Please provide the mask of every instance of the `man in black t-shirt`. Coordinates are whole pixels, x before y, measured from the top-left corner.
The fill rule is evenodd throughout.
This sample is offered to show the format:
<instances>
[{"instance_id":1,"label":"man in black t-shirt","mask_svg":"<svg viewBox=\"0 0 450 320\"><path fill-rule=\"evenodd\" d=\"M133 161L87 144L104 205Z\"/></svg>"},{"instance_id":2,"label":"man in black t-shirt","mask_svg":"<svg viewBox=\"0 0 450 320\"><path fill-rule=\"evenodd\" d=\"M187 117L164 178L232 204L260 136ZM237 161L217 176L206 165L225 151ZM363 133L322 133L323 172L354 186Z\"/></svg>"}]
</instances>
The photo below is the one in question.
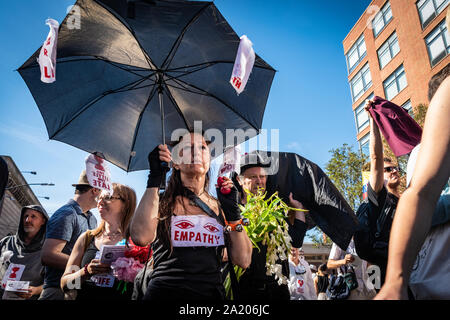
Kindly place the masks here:
<instances>
[{"instance_id":1,"label":"man in black t-shirt","mask_svg":"<svg viewBox=\"0 0 450 320\"><path fill-rule=\"evenodd\" d=\"M370 142L369 146L370 152L370 175L368 189L368 200L371 205L371 209L374 217L379 217L384 214L385 218L383 226L383 230L381 238L377 239L378 241L388 243L390 231L395 212L400 195L399 189L400 183L400 176L398 166L394 164L392 160L383 156L383 146L380 131L376 123L369 112L367 111L370 120ZM386 250L386 258L378 261L369 261L379 266L381 273L381 284L383 284L386 272L387 262L387 247ZM366 110L369 108L369 102L366 106Z\"/></svg>"}]
</instances>

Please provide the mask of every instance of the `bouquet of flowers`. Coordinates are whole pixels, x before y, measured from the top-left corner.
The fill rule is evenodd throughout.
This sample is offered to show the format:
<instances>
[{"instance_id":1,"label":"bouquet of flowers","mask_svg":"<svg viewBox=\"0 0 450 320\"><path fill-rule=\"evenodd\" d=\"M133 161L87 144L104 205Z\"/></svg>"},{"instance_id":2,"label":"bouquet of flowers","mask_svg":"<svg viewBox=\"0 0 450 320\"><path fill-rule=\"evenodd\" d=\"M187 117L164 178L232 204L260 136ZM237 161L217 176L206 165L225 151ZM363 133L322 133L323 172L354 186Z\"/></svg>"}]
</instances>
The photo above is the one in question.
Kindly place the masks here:
<instances>
[{"instance_id":1,"label":"bouquet of flowers","mask_svg":"<svg viewBox=\"0 0 450 320\"><path fill-rule=\"evenodd\" d=\"M113 271L113 275L120 281L117 289L119 290L122 283L123 287L122 294L127 290L127 282L133 283L136 276L144 267L146 262L149 255L150 245L143 247L137 246L130 240L130 246L125 252L125 257L121 257L114 261L111 265Z\"/></svg>"},{"instance_id":2,"label":"bouquet of flowers","mask_svg":"<svg viewBox=\"0 0 450 320\"><path fill-rule=\"evenodd\" d=\"M267 245L266 267L267 275L274 275L280 285L288 283L288 278L282 274L282 265L276 262L279 260L287 260L287 254L291 247L291 238L288 232L288 227L287 220L289 211L293 210L300 211L307 211L302 209L292 208L282 201L276 192L266 200L266 194L259 190L257 194L255 195L245 190L247 194L247 202L245 206L240 205L242 217L249 219L249 225L244 227L254 247L260 251L260 245ZM224 283L228 298L232 298L231 289L231 283L229 275ZM238 281L245 270L237 266L234 266Z\"/></svg>"}]
</instances>

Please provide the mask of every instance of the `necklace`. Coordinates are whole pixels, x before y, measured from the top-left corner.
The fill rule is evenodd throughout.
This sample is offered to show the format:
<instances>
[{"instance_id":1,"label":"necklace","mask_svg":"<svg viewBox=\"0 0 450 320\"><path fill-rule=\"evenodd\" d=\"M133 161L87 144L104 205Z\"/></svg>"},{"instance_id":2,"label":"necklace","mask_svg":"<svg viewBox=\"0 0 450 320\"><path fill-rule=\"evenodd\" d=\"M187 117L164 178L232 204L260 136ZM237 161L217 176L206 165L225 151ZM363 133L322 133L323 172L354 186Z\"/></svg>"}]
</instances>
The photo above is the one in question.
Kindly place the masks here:
<instances>
[{"instance_id":1,"label":"necklace","mask_svg":"<svg viewBox=\"0 0 450 320\"><path fill-rule=\"evenodd\" d=\"M192 206L198 207L198 206L192 199L188 198L189 200L189 204ZM202 200L200 197L201 196L205 193L205 190L203 190L200 194L196 195L198 198ZM208 202L209 202L209 199L205 200Z\"/></svg>"},{"instance_id":2,"label":"necklace","mask_svg":"<svg viewBox=\"0 0 450 320\"><path fill-rule=\"evenodd\" d=\"M106 237L111 238L116 237L122 234L123 233L119 230L117 231L108 233L107 234L105 230L103 233L103 235Z\"/></svg>"}]
</instances>

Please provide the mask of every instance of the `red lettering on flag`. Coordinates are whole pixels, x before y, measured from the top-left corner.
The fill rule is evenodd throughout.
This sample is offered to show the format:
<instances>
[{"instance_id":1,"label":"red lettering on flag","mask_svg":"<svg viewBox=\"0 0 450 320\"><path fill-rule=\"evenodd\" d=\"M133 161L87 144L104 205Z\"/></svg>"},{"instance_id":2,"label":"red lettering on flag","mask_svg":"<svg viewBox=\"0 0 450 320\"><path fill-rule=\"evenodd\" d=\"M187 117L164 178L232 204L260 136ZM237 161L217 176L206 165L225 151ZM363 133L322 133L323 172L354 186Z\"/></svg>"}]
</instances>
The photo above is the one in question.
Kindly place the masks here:
<instances>
[{"instance_id":1,"label":"red lettering on flag","mask_svg":"<svg viewBox=\"0 0 450 320\"><path fill-rule=\"evenodd\" d=\"M200 233L197 233L196 238L195 236L195 241L200 241L201 243L201 237Z\"/></svg>"},{"instance_id":2,"label":"red lettering on flag","mask_svg":"<svg viewBox=\"0 0 450 320\"><path fill-rule=\"evenodd\" d=\"M96 159L97 163L95 166L96 169L98 170L105 171L104 166L103 168L102 164L104 160L96 155L94 155L95 159Z\"/></svg>"},{"instance_id":3,"label":"red lettering on flag","mask_svg":"<svg viewBox=\"0 0 450 320\"><path fill-rule=\"evenodd\" d=\"M44 48L44 55L48 57L48 50Z\"/></svg>"},{"instance_id":4,"label":"red lettering on flag","mask_svg":"<svg viewBox=\"0 0 450 320\"><path fill-rule=\"evenodd\" d=\"M174 234L174 240L177 241L178 241L179 236L179 232L177 229Z\"/></svg>"},{"instance_id":5,"label":"red lettering on flag","mask_svg":"<svg viewBox=\"0 0 450 320\"><path fill-rule=\"evenodd\" d=\"M195 233L193 232L189 232L189 241L193 240L192 239L195 235Z\"/></svg>"},{"instance_id":6,"label":"red lettering on flag","mask_svg":"<svg viewBox=\"0 0 450 320\"><path fill-rule=\"evenodd\" d=\"M214 236L212 235L208 235L208 243L213 244L214 242L213 243L214 239Z\"/></svg>"},{"instance_id":7,"label":"red lettering on flag","mask_svg":"<svg viewBox=\"0 0 450 320\"><path fill-rule=\"evenodd\" d=\"M238 77L234 77L233 80L233 84L239 89L242 84L241 79Z\"/></svg>"},{"instance_id":8,"label":"red lettering on flag","mask_svg":"<svg viewBox=\"0 0 450 320\"><path fill-rule=\"evenodd\" d=\"M48 70L46 66L44 68L44 77L46 78L50 78L52 77L48 74ZM53 76L53 72L52 70L52 74Z\"/></svg>"}]
</instances>

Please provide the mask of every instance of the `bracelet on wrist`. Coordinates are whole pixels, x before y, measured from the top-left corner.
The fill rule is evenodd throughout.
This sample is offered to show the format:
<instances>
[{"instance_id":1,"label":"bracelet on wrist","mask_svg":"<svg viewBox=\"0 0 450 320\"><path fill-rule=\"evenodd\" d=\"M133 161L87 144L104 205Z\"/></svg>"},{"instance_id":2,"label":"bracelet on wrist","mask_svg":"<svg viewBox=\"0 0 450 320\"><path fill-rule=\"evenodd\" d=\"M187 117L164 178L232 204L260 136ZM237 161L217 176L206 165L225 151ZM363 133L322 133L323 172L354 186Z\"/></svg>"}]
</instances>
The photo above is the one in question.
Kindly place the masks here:
<instances>
[{"instance_id":1,"label":"bracelet on wrist","mask_svg":"<svg viewBox=\"0 0 450 320\"><path fill-rule=\"evenodd\" d=\"M88 264L86 264L83 269L84 269L84 272L86 276L91 276L91 274L88 270Z\"/></svg>"},{"instance_id":2,"label":"bracelet on wrist","mask_svg":"<svg viewBox=\"0 0 450 320\"><path fill-rule=\"evenodd\" d=\"M249 221L247 218L243 218L238 221L239 222L234 223L230 223L227 221L225 221L226 226L225 227L225 231L227 232L236 231L240 232L243 231L243 226L247 226L249 225Z\"/></svg>"}]
</instances>

